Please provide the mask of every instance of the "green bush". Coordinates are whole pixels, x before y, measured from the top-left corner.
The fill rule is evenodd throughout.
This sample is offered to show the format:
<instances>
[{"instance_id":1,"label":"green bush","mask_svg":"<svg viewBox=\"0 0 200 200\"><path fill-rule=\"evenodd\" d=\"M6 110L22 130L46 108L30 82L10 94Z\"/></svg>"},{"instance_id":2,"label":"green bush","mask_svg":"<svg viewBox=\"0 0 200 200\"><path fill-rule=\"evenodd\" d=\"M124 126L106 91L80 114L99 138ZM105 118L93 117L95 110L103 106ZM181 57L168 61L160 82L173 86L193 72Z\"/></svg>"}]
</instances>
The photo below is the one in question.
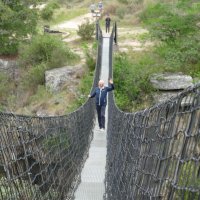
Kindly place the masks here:
<instances>
[{"instance_id":1,"label":"green bush","mask_svg":"<svg viewBox=\"0 0 200 200\"><path fill-rule=\"evenodd\" d=\"M19 43L24 41L27 37L35 33L37 22L37 14L35 10L36 9L31 9L20 0L21 1L0 1L0 55L4 55L17 54L18 52L18 47Z\"/></svg>"},{"instance_id":2,"label":"green bush","mask_svg":"<svg viewBox=\"0 0 200 200\"><path fill-rule=\"evenodd\" d=\"M96 61L97 47L97 42L93 43L93 44L92 48L89 48L87 44L88 43L83 43L82 46L86 59L86 64L89 69L89 71L94 71L96 65Z\"/></svg>"},{"instance_id":3,"label":"green bush","mask_svg":"<svg viewBox=\"0 0 200 200\"><path fill-rule=\"evenodd\" d=\"M53 9L50 7L46 6L41 12L41 15L42 19L47 20L51 20L53 16Z\"/></svg>"},{"instance_id":4,"label":"green bush","mask_svg":"<svg viewBox=\"0 0 200 200\"><path fill-rule=\"evenodd\" d=\"M145 8L147 9L144 9L140 15L140 19L146 24L148 25L154 23L160 18L166 16L167 16L171 13L169 8L170 7L165 4L158 3L156 4L150 4Z\"/></svg>"},{"instance_id":5,"label":"green bush","mask_svg":"<svg viewBox=\"0 0 200 200\"><path fill-rule=\"evenodd\" d=\"M86 22L81 24L82 25L79 25L77 33L83 40L88 40L92 39L92 38L94 34L95 29L95 25L94 23L90 23L89 20L86 20Z\"/></svg>"},{"instance_id":6,"label":"green bush","mask_svg":"<svg viewBox=\"0 0 200 200\"><path fill-rule=\"evenodd\" d=\"M149 103L151 98L151 93L153 89L149 81L149 75L159 70L155 64L155 60L150 56L152 55L147 55L147 54L137 58L137 60L131 57L130 57L126 54L122 53L115 56L114 63L114 80L116 87L115 93L116 97L116 102L117 104L122 110L127 111L131 111L137 109L139 104L141 109L143 107L140 105L146 105L147 100ZM146 97L146 95L149 95L149 98Z\"/></svg>"},{"instance_id":7,"label":"green bush","mask_svg":"<svg viewBox=\"0 0 200 200\"><path fill-rule=\"evenodd\" d=\"M3 73L0 73L0 101L1 103L5 103L5 101L7 97L12 90L12 84L9 76Z\"/></svg>"},{"instance_id":8,"label":"green bush","mask_svg":"<svg viewBox=\"0 0 200 200\"><path fill-rule=\"evenodd\" d=\"M59 5L55 2L50 2L50 4L49 2L41 12L41 15L42 19L47 20L51 20L53 16L54 10L55 9L59 8Z\"/></svg>"},{"instance_id":9,"label":"green bush","mask_svg":"<svg viewBox=\"0 0 200 200\"><path fill-rule=\"evenodd\" d=\"M75 110L85 103L87 101L88 97L88 95L90 92L91 87L93 82L94 74L93 72L90 72L84 75L84 76L81 80L81 82L78 89L80 94L70 106L69 104L69 107L67 111L67 113L71 112Z\"/></svg>"},{"instance_id":10,"label":"green bush","mask_svg":"<svg viewBox=\"0 0 200 200\"><path fill-rule=\"evenodd\" d=\"M128 4L129 0L119 0L117 1L124 4Z\"/></svg>"},{"instance_id":11,"label":"green bush","mask_svg":"<svg viewBox=\"0 0 200 200\"><path fill-rule=\"evenodd\" d=\"M45 71L47 70L47 66L43 63L42 64L34 66L28 70L28 71L23 80L23 84L25 87L26 88L36 90L39 84L40 85L44 85L45 81Z\"/></svg>"},{"instance_id":12,"label":"green bush","mask_svg":"<svg viewBox=\"0 0 200 200\"><path fill-rule=\"evenodd\" d=\"M10 38L8 38L7 34L6 36L2 36L0 39L0 55L13 55L17 54L18 50L18 45L19 45L18 41L14 40Z\"/></svg>"},{"instance_id":13,"label":"green bush","mask_svg":"<svg viewBox=\"0 0 200 200\"><path fill-rule=\"evenodd\" d=\"M195 37L186 37L180 40L176 40L176 42L171 45L167 44L163 44L158 47L157 48L156 52L160 57L164 59L163 65L167 67L166 68L167 71L175 72L176 71L181 71L187 74L192 74L192 75L196 74L199 70L199 69L200 68L195 66L199 66L200 56L200 42L199 38L194 36Z\"/></svg>"},{"instance_id":14,"label":"green bush","mask_svg":"<svg viewBox=\"0 0 200 200\"><path fill-rule=\"evenodd\" d=\"M44 35L39 35L34 37L29 45L22 45L20 48L20 56L19 61L21 65L25 67L37 65L43 63L47 63L51 68L54 67L59 67L65 64L69 64L74 61L78 58L61 39L52 35L46 34Z\"/></svg>"},{"instance_id":15,"label":"green bush","mask_svg":"<svg viewBox=\"0 0 200 200\"><path fill-rule=\"evenodd\" d=\"M163 17L157 20L157 22L153 24L152 25L150 30L153 36L158 39L165 42L169 43L173 42L173 43L178 39L196 32L197 28L196 27L196 23L195 23L197 20L195 16L180 16L176 14L170 14L170 15Z\"/></svg>"}]
</instances>

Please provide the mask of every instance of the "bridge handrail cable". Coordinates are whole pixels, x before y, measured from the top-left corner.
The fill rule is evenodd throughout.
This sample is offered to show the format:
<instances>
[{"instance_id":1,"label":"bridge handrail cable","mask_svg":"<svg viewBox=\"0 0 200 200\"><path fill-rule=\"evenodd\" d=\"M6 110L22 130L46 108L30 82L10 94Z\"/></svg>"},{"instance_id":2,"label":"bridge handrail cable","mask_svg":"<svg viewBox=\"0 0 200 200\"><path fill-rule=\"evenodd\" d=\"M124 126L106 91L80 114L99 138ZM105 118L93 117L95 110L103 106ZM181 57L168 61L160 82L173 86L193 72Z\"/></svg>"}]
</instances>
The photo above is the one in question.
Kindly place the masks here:
<instances>
[{"instance_id":1,"label":"bridge handrail cable","mask_svg":"<svg viewBox=\"0 0 200 200\"><path fill-rule=\"evenodd\" d=\"M115 103L114 94L109 94L108 120L107 145L106 188L105 199L127 200L162 199L200 199L200 83L192 87L188 88L175 97L147 109L133 113L126 113L120 110ZM111 35L110 44L110 77L112 77L113 47L113 42L115 35L115 26Z\"/></svg>"},{"instance_id":2,"label":"bridge handrail cable","mask_svg":"<svg viewBox=\"0 0 200 200\"><path fill-rule=\"evenodd\" d=\"M6 113L0 112L0 199L5 200L61 200L72 199L80 178L80 174L83 164L87 157L88 151L93 134L93 130L95 121L95 105L92 99L87 101L87 102L75 111L69 114L61 116L56 116L42 117L18 115L11 113ZM98 48L95 73L92 90L96 87L99 77L101 63L102 41L102 33L99 28Z\"/></svg>"}]
</instances>

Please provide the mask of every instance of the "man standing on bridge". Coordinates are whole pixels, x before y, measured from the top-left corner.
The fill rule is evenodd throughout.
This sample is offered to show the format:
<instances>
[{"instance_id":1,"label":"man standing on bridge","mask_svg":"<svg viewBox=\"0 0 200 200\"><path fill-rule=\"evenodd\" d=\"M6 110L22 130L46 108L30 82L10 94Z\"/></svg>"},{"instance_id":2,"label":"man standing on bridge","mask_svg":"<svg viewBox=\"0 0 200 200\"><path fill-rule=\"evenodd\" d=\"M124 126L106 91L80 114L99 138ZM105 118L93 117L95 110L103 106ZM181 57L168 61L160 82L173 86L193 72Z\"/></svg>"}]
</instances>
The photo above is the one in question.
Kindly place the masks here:
<instances>
[{"instance_id":1,"label":"man standing on bridge","mask_svg":"<svg viewBox=\"0 0 200 200\"><path fill-rule=\"evenodd\" d=\"M114 87L112 79L110 79L109 82L111 86L112 87L108 87L104 86L104 81L102 80L99 81L98 85L99 86L95 88L94 93L93 91L91 95L88 95L89 98L92 98L96 96L96 107L98 118L99 127L101 131L105 130L105 113L107 102L107 93L115 89L114 88Z\"/></svg>"},{"instance_id":2,"label":"man standing on bridge","mask_svg":"<svg viewBox=\"0 0 200 200\"><path fill-rule=\"evenodd\" d=\"M106 33L109 33L110 31L110 27L111 17L110 19L109 14L107 14L107 16L105 20L106 29Z\"/></svg>"}]
</instances>

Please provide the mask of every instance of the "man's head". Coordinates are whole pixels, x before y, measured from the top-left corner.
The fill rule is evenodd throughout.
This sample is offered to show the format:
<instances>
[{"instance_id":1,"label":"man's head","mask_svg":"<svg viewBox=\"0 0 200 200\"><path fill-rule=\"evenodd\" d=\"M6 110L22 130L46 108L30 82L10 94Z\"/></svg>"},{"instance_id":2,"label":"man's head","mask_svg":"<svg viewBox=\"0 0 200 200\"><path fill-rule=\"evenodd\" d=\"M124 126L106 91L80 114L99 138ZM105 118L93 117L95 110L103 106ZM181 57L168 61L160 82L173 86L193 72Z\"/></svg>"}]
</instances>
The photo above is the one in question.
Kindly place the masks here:
<instances>
[{"instance_id":1,"label":"man's head","mask_svg":"<svg viewBox=\"0 0 200 200\"><path fill-rule=\"evenodd\" d=\"M104 81L103 80L99 80L98 86L100 87L98 88L103 88L104 86Z\"/></svg>"}]
</instances>

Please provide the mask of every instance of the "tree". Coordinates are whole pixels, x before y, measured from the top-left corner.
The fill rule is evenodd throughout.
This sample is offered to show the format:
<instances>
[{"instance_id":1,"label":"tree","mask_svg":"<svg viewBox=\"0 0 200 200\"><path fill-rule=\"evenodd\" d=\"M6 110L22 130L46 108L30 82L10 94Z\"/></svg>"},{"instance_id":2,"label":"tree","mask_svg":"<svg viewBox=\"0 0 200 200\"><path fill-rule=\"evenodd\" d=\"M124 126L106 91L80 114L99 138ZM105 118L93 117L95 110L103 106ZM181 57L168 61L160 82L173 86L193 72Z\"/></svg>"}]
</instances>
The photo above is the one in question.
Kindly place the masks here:
<instances>
[{"instance_id":1,"label":"tree","mask_svg":"<svg viewBox=\"0 0 200 200\"><path fill-rule=\"evenodd\" d=\"M21 41L25 40L28 36L33 34L35 32L37 23L37 14L36 9L32 9L30 8L30 4L34 3L35 5L36 1L37 0L28 0L30 1L22 0L14 0L10 1L6 0L1 0L0 3L0 47L1 45L0 51L0 55L3 55L16 54L18 50L18 46Z\"/></svg>"}]
</instances>

